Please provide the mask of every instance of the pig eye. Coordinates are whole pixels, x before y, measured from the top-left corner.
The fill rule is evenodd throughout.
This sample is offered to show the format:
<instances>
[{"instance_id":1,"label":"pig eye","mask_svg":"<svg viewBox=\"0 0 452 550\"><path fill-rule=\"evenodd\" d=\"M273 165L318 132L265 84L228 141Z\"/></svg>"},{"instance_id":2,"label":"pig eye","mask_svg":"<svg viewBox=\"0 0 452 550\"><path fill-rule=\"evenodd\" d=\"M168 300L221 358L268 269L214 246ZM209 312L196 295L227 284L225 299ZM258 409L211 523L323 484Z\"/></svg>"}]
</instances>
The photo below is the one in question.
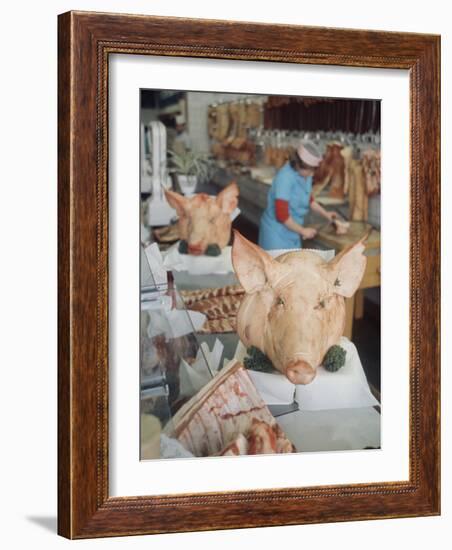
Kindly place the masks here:
<instances>
[{"instance_id":1,"label":"pig eye","mask_svg":"<svg viewBox=\"0 0 452 550\"><path fill-rule=\"evenodd\" d=\"M284 307L285 303L282 297L278 296L276 299L276 304L279 305L283 305Z\"/></svg>"},{"instance_id":2,"label":"pig eye","mask_svg":"<svg viewBox=\"0 0 452 550\"><path fill-rule=\"evenodd\" d=\"M320 300L318 304L314 309L324 309L326 304L324 299L323 299L321 300Z\"/></svg>"}]
</instances>

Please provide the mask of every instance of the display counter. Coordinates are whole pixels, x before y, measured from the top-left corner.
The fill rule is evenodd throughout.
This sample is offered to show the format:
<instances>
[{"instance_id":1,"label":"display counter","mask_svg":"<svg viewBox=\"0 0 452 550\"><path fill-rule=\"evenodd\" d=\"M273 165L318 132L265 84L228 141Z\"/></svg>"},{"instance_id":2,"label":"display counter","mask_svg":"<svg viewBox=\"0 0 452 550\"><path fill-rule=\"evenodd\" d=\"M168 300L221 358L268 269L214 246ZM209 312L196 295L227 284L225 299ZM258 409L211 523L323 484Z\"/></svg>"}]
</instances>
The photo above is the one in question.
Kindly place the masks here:
<instances>
[{"instance_id":1,"label":"display counter","mask_svg":"<svg viewBox=\"0 0 452 550\"><path fill-rule=\"evenodd\" d=\"M380 420L379 407L368 407L314 410L301 410L296 402L285 406L277 405L268 407L299 452L346 450L372 448L380 448ZM187 272L174 271L172 275L177 292L202 288L216 288L238 283L234 274L193 275ZM198 333L191 336L197 341L194 347L198 348L205 342L212 350L217 339L223 344L223 353L220 361L222 365L235 357L239 340L238 335L234 332L225 333L209 334Z\"/></svg>"}]
</instances>

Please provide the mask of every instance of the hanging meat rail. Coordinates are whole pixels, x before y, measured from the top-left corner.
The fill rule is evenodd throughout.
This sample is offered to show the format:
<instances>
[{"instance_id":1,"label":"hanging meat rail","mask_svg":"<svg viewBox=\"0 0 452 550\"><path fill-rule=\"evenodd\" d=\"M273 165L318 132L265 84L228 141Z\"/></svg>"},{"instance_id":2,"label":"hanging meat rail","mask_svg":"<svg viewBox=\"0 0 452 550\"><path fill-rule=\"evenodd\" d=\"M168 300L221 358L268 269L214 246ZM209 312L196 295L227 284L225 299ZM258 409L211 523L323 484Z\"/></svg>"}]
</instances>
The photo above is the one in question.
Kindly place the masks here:
<instances>
[{"instance_id":1,"label":"hanging meat rail","mask_svg":"<svg viewBox=\"0 0 452 550\"><path fill-rule=\"evenodd\" d=\"M306 131L337 131L358 133L379 132L380 128L380 100L316 98L285 96L270 96L264 106L264 129L276 129L293 130L302 129Z\"/></svg>"}]
</instances>

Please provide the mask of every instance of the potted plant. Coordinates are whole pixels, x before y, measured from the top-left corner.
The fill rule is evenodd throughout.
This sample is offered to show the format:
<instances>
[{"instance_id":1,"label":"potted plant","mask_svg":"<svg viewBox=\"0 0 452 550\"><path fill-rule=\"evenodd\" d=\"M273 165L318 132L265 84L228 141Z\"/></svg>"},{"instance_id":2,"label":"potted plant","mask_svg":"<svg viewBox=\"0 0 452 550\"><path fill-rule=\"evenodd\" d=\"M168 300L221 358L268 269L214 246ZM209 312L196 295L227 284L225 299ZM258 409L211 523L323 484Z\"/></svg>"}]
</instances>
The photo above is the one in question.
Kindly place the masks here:
<instances>
[{"instance_id":1,"label":"potted plant","mask_svg":"<svg viewBox=\"0 0 452 550\"><path fill-rule=\"evenodd\" d=\"M178 153L171 150L169 152L171 165L175 171L177 175L178 182L182 192L186 195L194 193L198 182L207 179L210 171L210 161L207 155L202 153L198 153L191 151L187 151L183 153Z\"/></svg>"}]
</instances>

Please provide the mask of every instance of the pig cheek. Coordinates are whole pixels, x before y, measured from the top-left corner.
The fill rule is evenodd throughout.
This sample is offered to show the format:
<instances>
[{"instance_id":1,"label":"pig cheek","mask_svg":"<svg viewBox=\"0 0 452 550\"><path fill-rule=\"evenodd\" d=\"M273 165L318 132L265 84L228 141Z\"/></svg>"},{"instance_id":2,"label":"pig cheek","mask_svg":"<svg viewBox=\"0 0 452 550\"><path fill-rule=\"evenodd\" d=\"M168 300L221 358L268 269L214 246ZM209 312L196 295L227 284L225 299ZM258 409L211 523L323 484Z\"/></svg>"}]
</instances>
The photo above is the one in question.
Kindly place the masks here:
<instances>
[{"instance_id":1,"label":"pig cheek","mask_svg":"<svg viewBox=\"0 0 452 550\"><path fill-rule=\"evenodd\" d=\"M342 297L334 295L330 300L327 308L324 313L322 328L328 343L333 339L335 344L342 334L345 323L345 301Z\"/></svg>"},{"instance_id":2,"label":"pig cheek","mask_svg":"<svg viewBox=\"0 0 452 550\"><path fill-rule=\"evenodd\" d=\"M215 240L210 244L217 244L222 249L228 245L230 239L231 227L231 222L229 216L221 212L216 220L216 223L212 224L214 225L213 233Z\"/></svg>"},{"instance_id":3,"label":"pig cheek","mask_svg":"<svg viewBox=\"0 0 452 550\"><path fill-rule=\"evenodd\" d=\"M185 219L186 220L184 224L186 229L186 240L189 241L193 232L193 221L191 216L189 215L187 215Z\"/></svg>"},{"instance_id":4,"label":"pig cheek","mask_svg":"<svg viewBox=\"0 0 452 550\"><path fill-rule=\"evenodd\" d=\"M261 343L254 340L254 335L252 313L256 309L255 296L246 295L239 308L237 315L237 332L241 340L245 346L249 346L253 345L257 346Z\"/></svg>"},{"instance_id":5,"label":"pig cheek","mask_svg":"<svg viewBox=\"0 0 452 550\"><path fill-rule=\"evenodd\" d=\"M284 373L286 365L292 352L295 352L294 342L289 341L289 336L292 332L293 336L292 340L299 341L299 332L291 329L297 326L294 322L291 310L280 306L273 306L268 313L267 321L268 331L265 337L266 353L274 365L280 372Z\"/></svg>"},{"instance_id":6,"label":"pig cheek","mask_svg":"<svg viewBox=\"0 0 452 550\"><path fill-rule=\"evenodd\" d=\"M262 291L252 294L246 295L242 301L237 316L237 332L241 340L245 346L255 346L271 358L272 344L268 333L267 318L267 313L270 308L269 302L270 298L267 292Z\"/></svg>"},{"instance_id":7,"label":"pig cheek","mask_svg":"<svg viewBox=\"0 0 452 550\"><path fill-rule=\"evenodd\" d=\"M339 296L334 296L331 299L326 309L319 313L318 318L318 337L316 349L315 360L316 362L314 366L320 365L328 349L333 345L337 344L344 331L345 325L345 302L343 298Z\"/></svg>"},{"instance_id":8,"label":"pig cheek","mask_svg":"<svg viewBox=\"0 0 452 550\"><path fill-rule=\"evenodd\" d=\"M190 245L199 245L204 251L209 243L208 241L209 227L205 214L200 210L195 217L193 217L189 226L188 231L188 241Z\"/></svg>"},{"instance_id":9,"label":"pig cheek","mask_svg":"<svg viewBox=\"0 0 452 550\"><path fill-rule=\"evenodd\" d=\"M188 230L189 222L187 216L182 216L184 217L180 217L178 222L179 236L181 240L188 240Z\"/></svg>"},{"instance_id":10,"label":"pig cheek","mask_svg":"<svg viewBox=\"0 0 452 550\"><path fill-rule=\"evenodd\" d=\"M329 336L328 347L330 347L338 342L340 337L344 334L346 315L345 304L345 300L343 297L335 295L332 310L330 314L330 327Z\"/></svg>"}]
</instances>

